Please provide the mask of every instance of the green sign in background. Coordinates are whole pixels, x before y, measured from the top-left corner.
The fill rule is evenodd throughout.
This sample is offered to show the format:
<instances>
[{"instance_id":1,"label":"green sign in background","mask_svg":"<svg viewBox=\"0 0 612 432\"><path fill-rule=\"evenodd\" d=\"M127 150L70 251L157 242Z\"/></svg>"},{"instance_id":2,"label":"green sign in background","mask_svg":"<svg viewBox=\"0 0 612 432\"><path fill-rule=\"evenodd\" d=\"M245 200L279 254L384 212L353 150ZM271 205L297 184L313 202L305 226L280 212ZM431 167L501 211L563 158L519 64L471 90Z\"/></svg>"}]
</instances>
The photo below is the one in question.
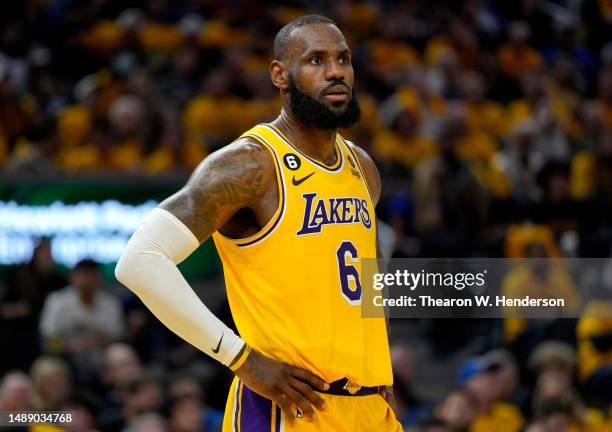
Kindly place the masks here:
<instances>
[{"instance_id":1,"label":"green sign in background","mask_svg":"<svg viewBox=\"0 0 612 432\"><path fill-rule=\"evenodd\" d=\"M184 178L168 180L135 178L122 176L118 178L82 178L62 180L38 181L0 181L0 200L7 201L14 201L19 204L40 205L48 205L56 201L61 201L67 204L74 204L84 201L101 202L107 200L116 200L123 203L136 205L151 200L160 201L177 191L185 182ZM215 278L220 274L221 266L213 241L209 239L193 254L178 266L187 278L203 280ZM114 264L103 264L103 276L109 281L114 281ZM0 280L9 269L0 265Z\"/></svg>"}]
</instances>

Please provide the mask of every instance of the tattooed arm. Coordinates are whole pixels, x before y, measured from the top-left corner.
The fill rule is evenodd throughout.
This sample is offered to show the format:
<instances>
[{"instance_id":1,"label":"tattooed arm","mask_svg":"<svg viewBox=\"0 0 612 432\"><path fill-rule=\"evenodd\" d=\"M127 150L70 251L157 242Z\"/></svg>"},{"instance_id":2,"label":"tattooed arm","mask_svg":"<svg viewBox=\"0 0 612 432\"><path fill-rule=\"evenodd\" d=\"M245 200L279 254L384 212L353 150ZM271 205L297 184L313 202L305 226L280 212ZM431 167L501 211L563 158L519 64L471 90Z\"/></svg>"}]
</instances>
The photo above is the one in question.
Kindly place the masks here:
<instances>
[{"instance_id":1,"label":"tattooed arm","mask_svg":"<svg viewBox=\"0 0 612 432\"><path fill-rule=\"evenodd\" d=\"M184 223L197 238L199 242L203 242L215 231L221 228L240 208L249 208L256 210L259 201L270 187L276 188L275 168L270 153L260 144L248 137L234 143L209 156L196 169L184 188L161 203L160 208L167 210Z\"/></svg>"},{"instance_id":2,"label":"tattooed arm","mask_svg":"<svg viewBox=\"0 0 612 432\"><path fill-rule=\"evenodd\" d=\"M270 193L276 190L276 175L271 155L263 146L249 139L242 139L211 155L201 163L183 188L160 204L149 216L130 240L117 266L116 273L118 279L136 293L159 320L183 339L230 367L243 382L255 391L275 401L283 410L288 421L293 423L298 405L307 418L315 417L313 406L323 410L323 400L311 387L326 389L328 385L311 373L264 356L254 350L248 351L246 344L206 308L193 291L176 266L189 255L216 230L222 228L239 209L250 208L258 219L257 223L262 226L266 223L266 211L270 214Z\"/></svg>"}]
</instances>

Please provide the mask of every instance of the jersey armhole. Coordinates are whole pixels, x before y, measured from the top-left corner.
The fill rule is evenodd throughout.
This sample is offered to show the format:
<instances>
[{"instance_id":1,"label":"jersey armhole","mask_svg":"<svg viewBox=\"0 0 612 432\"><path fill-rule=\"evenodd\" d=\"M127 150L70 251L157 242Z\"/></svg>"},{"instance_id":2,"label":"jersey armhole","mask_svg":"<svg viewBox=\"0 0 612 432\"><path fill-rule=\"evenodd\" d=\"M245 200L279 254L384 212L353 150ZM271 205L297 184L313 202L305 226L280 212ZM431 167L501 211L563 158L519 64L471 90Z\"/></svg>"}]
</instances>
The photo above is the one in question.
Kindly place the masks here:
<instances>
[{"instance_id":1,"label":"jersey armhole","mask_svg":"<svg viewBox=\"0 0 612 432\"><path fill-rule=\"evenodd\" d=\"M352 147L353 146L338 134L338 138L346 148L350 155L352 155L355 160L358 169L361 175L363 183L364 183L369 197L372 204L374 207L374 202L372 193L363 169L361 163L357 154Z\"/></svg>"},{"instance_id":2,"label":"jersey armhole","mask_svg":"<svg viewBox=\"0 0 612 432\"><path fill-rule=\"evenodd\" d=\"M243 138L252 138L265 147L270 153L274 162L279 197L277 209L266 225L257 232L245 238L240 238L236 239L228 237L218 231L216 233L225 240L233 243L240 248L251 246L257 244L270 235L278 226L284 214L286 198L283 174L278 155L272 146L261 136L255 132L250 132L240 137Z\"/></svg>"}]
</instances>

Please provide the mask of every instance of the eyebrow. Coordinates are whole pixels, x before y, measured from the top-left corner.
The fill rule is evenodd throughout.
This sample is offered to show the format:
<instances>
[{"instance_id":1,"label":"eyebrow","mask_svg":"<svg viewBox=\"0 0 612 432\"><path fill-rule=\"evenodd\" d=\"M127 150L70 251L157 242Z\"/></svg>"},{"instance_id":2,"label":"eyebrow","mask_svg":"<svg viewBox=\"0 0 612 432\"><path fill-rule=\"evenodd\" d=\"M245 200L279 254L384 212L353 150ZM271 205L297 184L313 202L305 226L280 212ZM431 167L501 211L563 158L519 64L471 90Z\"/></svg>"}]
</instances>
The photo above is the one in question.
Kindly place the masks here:
<instances>
[{"instance_id":1,"label":"eyebrow","mask_svg":"<svg viewBox=\"0 0 612 432\"><path fill-rule=\"evenodd\" d=\"M306 52L302 54L302 57L308 57L318 55L323 55L327 54L330 50L320 49L311 49L306 51ZM339 55L344 55L346 54L351 55L351 50L348 48L344 48L340 50Z\"/></svg>"}]
</instances>

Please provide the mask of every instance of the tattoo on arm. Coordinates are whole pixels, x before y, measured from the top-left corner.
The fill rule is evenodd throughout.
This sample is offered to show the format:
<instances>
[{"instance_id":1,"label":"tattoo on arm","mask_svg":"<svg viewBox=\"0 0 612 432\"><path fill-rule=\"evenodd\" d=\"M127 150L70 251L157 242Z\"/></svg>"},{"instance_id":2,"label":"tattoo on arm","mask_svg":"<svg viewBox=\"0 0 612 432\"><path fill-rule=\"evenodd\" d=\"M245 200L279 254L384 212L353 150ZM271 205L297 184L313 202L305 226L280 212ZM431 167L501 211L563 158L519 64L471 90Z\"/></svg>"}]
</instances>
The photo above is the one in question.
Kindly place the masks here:
<instances>
[{"instance_id":1,"label":"tattoo on arm","mask_svg":"<svg viewBox=\"0 0 612 432\"><path fill-rule=\"evenodd\" d=\"M184 223L193 233L201 243L223 225L240 209L251 206L265 191L268 184L270 170L267 169L272 161L268 151L259 144L249 139L242 139L207 157L194 172L185 186L178 192L161 203L160 207L172 213Z\"/></svg>"}]
</instances>

